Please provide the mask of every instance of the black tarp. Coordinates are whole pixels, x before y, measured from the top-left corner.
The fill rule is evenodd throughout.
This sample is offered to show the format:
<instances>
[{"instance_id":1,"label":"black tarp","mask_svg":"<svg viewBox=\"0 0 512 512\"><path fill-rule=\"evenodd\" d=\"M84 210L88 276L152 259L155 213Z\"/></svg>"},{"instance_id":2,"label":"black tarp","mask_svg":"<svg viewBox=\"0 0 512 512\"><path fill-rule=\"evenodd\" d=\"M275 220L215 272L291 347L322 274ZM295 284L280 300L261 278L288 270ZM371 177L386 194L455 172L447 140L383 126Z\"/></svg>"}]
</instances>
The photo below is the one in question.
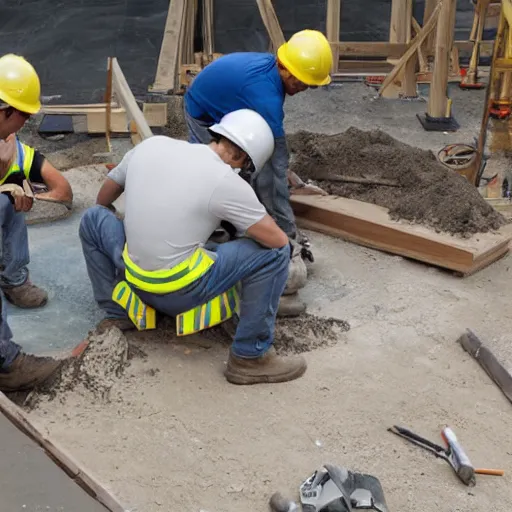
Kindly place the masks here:
<instances>
[{"instance_id":1,"label":"black tarp","mask_svg":"<svg viewBox=\"0 0 512 512\"><path fill-rule=\"evenodd\" d=\"M106 60L108 56L117 56L132 89L136 95L144 95L154 79L168 8L169 0L0 0L0 53L15 52L26 56L40 73L44 96L61 95L57 102L101 102L106 78ZM237 51L267 51L269 43L255 0L216 0L214 17L215 31L215 51L222 53ZM342 0L341 41L387 41L392 0ZM286 37L303 28L325 29L326 0L274 0L276 11ZM473 8L470 0L458 0L456 39L467 38L471 24ZM415 1L415 15L421 24L424 1Z\"/></svg>"}]
</instances>

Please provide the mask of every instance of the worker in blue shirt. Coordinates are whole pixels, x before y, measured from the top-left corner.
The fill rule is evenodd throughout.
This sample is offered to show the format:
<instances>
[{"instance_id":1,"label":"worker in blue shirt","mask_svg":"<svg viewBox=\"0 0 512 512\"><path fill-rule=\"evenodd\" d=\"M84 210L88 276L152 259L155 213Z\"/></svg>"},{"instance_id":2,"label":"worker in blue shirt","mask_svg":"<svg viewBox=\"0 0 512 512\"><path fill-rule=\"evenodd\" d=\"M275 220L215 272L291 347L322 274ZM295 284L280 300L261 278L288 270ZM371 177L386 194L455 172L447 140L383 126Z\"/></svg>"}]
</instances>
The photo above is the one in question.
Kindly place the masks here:
<instances>
[{"instance_id":1,"label":"worker in blue shirt","mask_svg":"<svg viewBox=\"0 0 512 512\"><path fill-rule=\"evenodd\" d=\"M323 33L312 30L304 30L295 34L277 50L277 56L267 53L233 53L220 57L204 68L193 81L185 96L184 107L190 142L207 144L212 140L208 128L222 119L226 114L244 108L259 112L271 127L275 140L275 150L272 157L262 170L252 178L252 184L260 200L280 227L293 240L297 235L295 219L289 200L288 177L289 158L284 129L284 103L286 95L292 96L309 88L327 85L331 80L332 52L329 44Z\"/></svg>"}]
</instances>

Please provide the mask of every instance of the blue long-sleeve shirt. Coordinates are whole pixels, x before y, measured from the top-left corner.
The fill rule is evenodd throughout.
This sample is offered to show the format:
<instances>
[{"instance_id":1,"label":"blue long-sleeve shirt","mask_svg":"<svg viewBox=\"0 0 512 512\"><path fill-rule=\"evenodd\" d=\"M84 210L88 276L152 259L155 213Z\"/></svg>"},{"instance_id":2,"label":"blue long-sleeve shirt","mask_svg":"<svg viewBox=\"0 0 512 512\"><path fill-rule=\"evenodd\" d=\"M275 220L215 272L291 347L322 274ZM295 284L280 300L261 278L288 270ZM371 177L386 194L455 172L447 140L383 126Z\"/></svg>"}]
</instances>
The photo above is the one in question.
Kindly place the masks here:
<instances>
[{"instance_id":1,"label":"blue long-sleeve shirt","mask_svg":"<svg viewBox=\"0 0 512 512\"><path fill-rule=\"evenodd\" d=\"M194 118L208 122L217 123L226 114L239 109L248 108L256 111L267 121L276 139L284 136L284 108L285 92L283 83L279 74L276 57L267 53L252 53L244 52L225 55L214 61L204 68L193 81L185 96L186 107L189 114Z\"/></svg>"}]
</instances>

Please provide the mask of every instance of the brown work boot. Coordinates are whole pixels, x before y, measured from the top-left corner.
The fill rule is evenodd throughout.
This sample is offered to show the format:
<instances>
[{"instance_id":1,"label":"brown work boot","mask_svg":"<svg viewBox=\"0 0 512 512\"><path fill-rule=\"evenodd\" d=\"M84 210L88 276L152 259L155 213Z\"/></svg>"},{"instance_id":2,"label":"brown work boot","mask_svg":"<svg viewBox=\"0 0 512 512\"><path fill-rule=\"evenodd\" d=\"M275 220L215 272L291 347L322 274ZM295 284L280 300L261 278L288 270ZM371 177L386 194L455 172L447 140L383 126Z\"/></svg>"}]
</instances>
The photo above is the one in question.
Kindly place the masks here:
<instances>
[{"instance_id":1,"label":"brown work boot","mask_svg":"<svg viewBox=\"0 0 512 512\"><path fill-rule=\"evenodd\" d=\"M59 367L63 364L64 360L59 360L49 357L39 357L21 352L5 372L0 372L0 390L4 392L11 392L28 390L43 383L57 371Z\"/></svg>"},{"instance_id":2,"label":"brown work boot","mask_svg":"<svg viewBox=\"0 0 512 512\"><path fill-rule=\"evenodd\" d=\"M21 308L38 308L44 306L48 300L48 296L45 290L36 286L28 279L23 285L10 288L2 288L6 299L14 305Z\"/></svg>"},{"instance_id":3,"label":"brown work boot","mask_svg":"<svg viewBox=\"0 0 512 512\"><path fill-rule=\"evenodd\" d=\"M105 318L97 324L96 329L98 334L102 334L111 328L116 327L123 332L135 329L136 327L130 319Z\"/></svg>"},{"instance_id":4,"label":"brown work boot","mask_svg":"<svg viewBox=\"0 0 512 512\"><path fill-rule=\"evenodd\" d=\"M226 379L231 383L241 385L248 385L262 383L277 383L290 381L299 378L305 373L307 366L305 359L301 356L279 357L272 346L264 355L258 358L254 359L239 358L230 353L225 374Z\"/></svg>"},{"instance_id":5,"label":"brown work boot","mask_svg":"<svg viewBox=\"0 0 512 512\"><path fill-rule=\"evenodd\" d=\"M284 295L280 297L279 305L278 306L277 317L296 317L306 312L306 304L300 300L296 294L292 295Z\"/></svg>"}]
</instances>

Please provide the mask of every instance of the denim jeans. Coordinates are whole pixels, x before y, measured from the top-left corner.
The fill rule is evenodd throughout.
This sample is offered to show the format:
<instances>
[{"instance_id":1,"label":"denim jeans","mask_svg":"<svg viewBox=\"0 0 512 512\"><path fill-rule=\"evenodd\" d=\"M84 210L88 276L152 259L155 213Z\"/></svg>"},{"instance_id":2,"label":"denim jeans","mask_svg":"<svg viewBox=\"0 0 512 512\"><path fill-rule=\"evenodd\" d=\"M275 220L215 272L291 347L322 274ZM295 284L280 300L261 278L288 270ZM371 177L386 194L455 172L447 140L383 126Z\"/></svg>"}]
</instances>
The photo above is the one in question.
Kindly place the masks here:
<instances>
[{"instance_id":1,"label":"denim jeans","mask_svg":"<svg viewBox=\"0 0 512 512\"><path fill-rule=\"evenodd\" d=\"M271 158L253 178L252 185L259 199L282 230L291 238L295 238L297 231L294 213L290 204L290 198L287 175L289 164L289 155L285 137L281 137L275 140L275 149ZM189 133L189 142L207 144L212 141L212 137L208 131L209 123L195 119L187 112L185 104L184 115Z\"/></svg>"},{"instance_id":2,"label":"denim jeans","mask_svg":"<svg viewBox=\"0 0 512 512\"><path fill-rule=\"evenodd\" d=\"M153 294L134 288L142 301L151 306L157 311L170 316L175 316L207 302L240 282L242 286L239 317L232 351L237 357L252 358L259 357L267 351L273 343L275 321L280 297L287 281L290 254L288 245L280 249L266 249L250 239L241 239L211 247L217 253L215 262L206 274L190 285L176 292L165 294ZM109 210L99 205L86 210L81 222L79 232L87 268L95 299L109 318L128 318L123 309L111 300L112 291L115 285L124 275L124 265L122 255L125 239L123 223Z\"/></svg>"},{"instance_id":3,"label":"denim jeans","mask_svg":"<svg viewBox=\"0 0 512 512\"><path fill-rule=\"evenodd\" d=\"M2 269L0 273L0 287L12 287L21 285L27 280L28 274L27 265L29 261L28 234L24 214L16 211L6 194L0 194L0 203L1 249L0 262ZM6 300L1 290L0 291L0 371L7 369L20 352L21 347L12 341L12 333L7 321Z\"/></svg>"},{"instance_id":4,"label":"denim jeans","mask_svg":"<svg viewBox=\"0 0 512 512\"><path fill-rule=\"evenodd\" d=\"M25 221L25 216L23 212L16 212L7 195L5 194L0 194L0 221L2 242L0 246L1 248L0 263L1 267L0 276L0 287L13 287L23 285L28 277L28 271L27 266L30 260L29 256L28 233Z\"/></svg>"}]
</instances>

